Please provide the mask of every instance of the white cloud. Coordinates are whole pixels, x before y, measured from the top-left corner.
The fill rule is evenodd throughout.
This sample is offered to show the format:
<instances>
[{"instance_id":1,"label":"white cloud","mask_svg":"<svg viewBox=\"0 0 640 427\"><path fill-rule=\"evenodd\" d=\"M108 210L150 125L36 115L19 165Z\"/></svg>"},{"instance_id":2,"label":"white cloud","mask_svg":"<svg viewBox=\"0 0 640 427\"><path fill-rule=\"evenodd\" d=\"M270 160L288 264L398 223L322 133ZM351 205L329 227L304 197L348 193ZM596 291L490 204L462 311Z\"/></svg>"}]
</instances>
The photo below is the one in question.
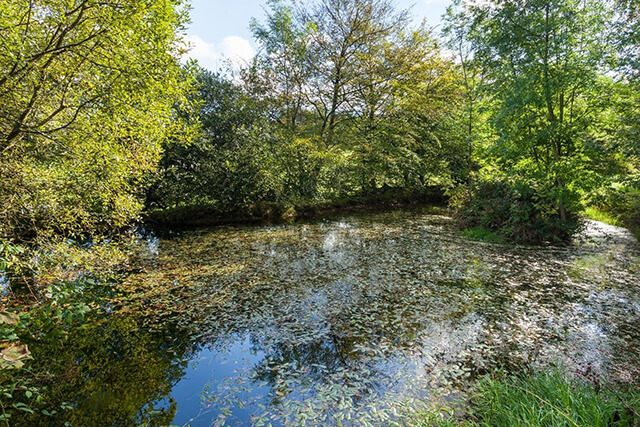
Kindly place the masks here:
<instances>
[{"instance_id":1,"label":"white cloud","mask_svg":"<svg viewBox=\"0 0 640 427\"><path fill-rule=\"evenodd\" d=\"M249 41L239 36L230 36L223 39L219 46L220 51L224 57L228 58L232 61L238 61L242 63L249 62L254 57L255 53Z\"/></svg>"},{"instance_id":2,"label":"white cloud","mask_svg":"<svg viewBox=\"0 0 640 427\"><path fill-rule=\"evenodd\" d=\"M255 56L255 51L248 40L238 36L229 36L224 38L221 42L215 43L210 43L196 35L191 35L186 38L190 48L189 52L185 55L184 59L196 59L202 67L215 71L225 66L226 62L230 62L234 68L238 68L243 65L247 64Z\"/></svg>"},{"instance_id":3,"label":"white cloud","mask_svg":"<svg viewBox=\"0 0 640 427\"><path fill-rule=\"evenodd\" d=\"M201 38L197 36L187 36L187 43L189 50L182 59L195 59L199 61L201 65L206 66L203 64L216 60L216 52L215 45L208 43Z\"/></svg>"}]
</instances>

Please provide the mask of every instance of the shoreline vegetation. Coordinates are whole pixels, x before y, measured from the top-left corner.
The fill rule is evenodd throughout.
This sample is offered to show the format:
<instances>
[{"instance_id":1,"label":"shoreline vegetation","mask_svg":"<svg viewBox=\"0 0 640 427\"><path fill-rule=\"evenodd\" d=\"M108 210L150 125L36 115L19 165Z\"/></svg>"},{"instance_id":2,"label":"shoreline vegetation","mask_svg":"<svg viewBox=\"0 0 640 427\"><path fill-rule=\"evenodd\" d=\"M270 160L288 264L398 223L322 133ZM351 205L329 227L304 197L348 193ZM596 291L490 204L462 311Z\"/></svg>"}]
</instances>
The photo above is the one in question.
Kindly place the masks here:
<instances>
[{"instance_id":1,"label":"shoreline vegetation","mask_svg":"<svg viewBox=\"0 0 640 427\"><path fill-rule=\"evenodd\" d=\"M640 393L636 390L621 390L600 385L595 378L586 378L583 373L572 376L556 368L552 368L550 372L537 372L514 374L499 372L480 378L463 399L464 403L430 412L426 412L415 417L415 425L421 427L433 426L444 427L499 426L547 426L551 427L562 426L625 426L634 427L640 425Z\"/></svg>"},{"instance_id":2,"label":"shoreline vegetation","mask_svg":"<svg viewBox=\"0 0 640 427\"><path fill-rule=\"evenodd\" d=\"M435 188L428 191L417 193L405 193L392 190L383 191L365 196L357 196L334 200L321 200L284 203L267 202L254 205L241 211L233 213L220 213L215 206L178 206L169 208L153 210L142 214L142 224L153 229L166 230L176 229L206 227L222 225L242 225L247 224L282 223L320 218L324 216L354 212L373 211L398 208L407 208L422 207L449 212L447 198L442 190Z\"/></svg>"},{"instance_id":3,"label":"shoreline vegetation","mask_svg":"<svg viewBox=\"0 0 640 427\"><path fill-rule=\"evenodd\" d=\"M266 202L235 213L220 213L214 205L190 206L179 206L142 212L140 224L147 229L165 231L215 227L215 226L280 223L288 223L356 212L377 211L401 208L423 208L446 215L451 215L456 211L450 206L449 198L442 190L435 188L428 192L417 194L408 194L391 190L373 195L349 197L337 200L321 200L284 203ZM621 215L612 214L601 208L593 206L583 209L582 217L606 224L627 229L635 235L636 239L640 240L640 228L635 222ZM481 226L466 227L461 223L460 232L466 237L491 243L520 242L517 240L511 240L497 232Z\"/></svg>"},{"instance_id":4,"label":"shoreline vegetation","mask_svg":"<svg viewBox=\"0 0 640 427\"><path fill-rule=\"evenodd\" d=\"M593 220L599 221L611 225L626 228L631 231L638 240L640 240L640 191L629 191L627 194L617 195L616 200L601 204L587 207L584 212L585 216Z\"/></svg>"}]
</instances>

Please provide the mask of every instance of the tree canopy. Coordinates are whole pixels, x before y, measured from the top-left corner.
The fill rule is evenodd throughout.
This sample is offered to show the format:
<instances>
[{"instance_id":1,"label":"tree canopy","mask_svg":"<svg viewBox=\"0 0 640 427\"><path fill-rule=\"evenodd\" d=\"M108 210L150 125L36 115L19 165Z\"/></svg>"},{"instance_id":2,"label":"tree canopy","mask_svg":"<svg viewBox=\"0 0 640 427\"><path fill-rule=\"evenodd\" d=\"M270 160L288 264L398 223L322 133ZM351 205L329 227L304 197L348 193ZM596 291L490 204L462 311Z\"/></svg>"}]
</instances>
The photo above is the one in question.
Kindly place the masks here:
<instances>
[{"instance_id":1,"label":"tree canopy","mask_svg":"<svg viewBox=\"0 0 640 427\"><path fill-rule=\"evenodd\" d=\"M626 197L637 189L638 163L638 14L635 2L617 1L611 6L592 0L454 1L444 19L444 31L439 36L426 23L416 24L409 10L398 10L391 0L315 0L304 4L285 0L268 0L263 20L253 19L249 25L260 48L252 63L232 74L178 63L185 47L181 34L187 21L187 7L180 1L0 1L4 12L0 20L0 148L2 155L0 194L6 202L0 211L3 236L22 239L45 233L72 235L116 230L133 222L145 205L148 210L207 205L215 215L256 213L267 204L286 206L346 199L406 196L414 199L433 192L473 196L473 186L488 186L528 201L519 207L505 203L507 219L524 210L524 228L538 228L535 223L564 224L552 238L566 238L578 225L578 216L586 204L611 205L624 187ZM489 223L510 222L504 218Z\"/></svg>"},{"instance_id":2,"label":"tree canopy","mask_svg":"<svg viewBox=\"0 0 640 427\"><path fill-rule=\"evenodd\" d=\"M160 144L176 124L173 120L172 107L183 95L185 84L178 60L184 47L179 34L186 22L186 12L181 1L169 0L154 1L138 0L116 1L79 0L71 1L50 1L2 0L0 24L0 148L2 155L0 170L0 196L3 200L0 219L3 235L11 237L49 230L69 234L76 234L95 229L109 230L128 224L139 213L141 184L155 167L160 155Z\"/></svg>"}]
</instances>

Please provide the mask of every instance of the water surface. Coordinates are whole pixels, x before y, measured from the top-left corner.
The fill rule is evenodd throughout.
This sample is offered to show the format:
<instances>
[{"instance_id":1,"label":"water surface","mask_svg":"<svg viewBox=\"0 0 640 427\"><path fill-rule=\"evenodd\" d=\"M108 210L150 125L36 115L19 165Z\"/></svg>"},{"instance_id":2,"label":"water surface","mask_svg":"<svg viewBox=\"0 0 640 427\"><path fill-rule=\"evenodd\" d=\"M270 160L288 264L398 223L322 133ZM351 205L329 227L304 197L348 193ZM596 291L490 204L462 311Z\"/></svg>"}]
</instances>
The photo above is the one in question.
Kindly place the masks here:
<instances>
[{"instance_id":1,"label":"water surface","mask_svg":"<svg viewBox=\"0 0 640 427\"><path fill-rule=\"evenodd\" d=\"M102 380L121 392L102 401L122 406L123 394L133 387L139 394L128 413L133 420L191 426L269 424L378 425L434 401L452 400L477 377L498 368L513 370L560 365L592 382L638 383L640 376L640 247L627 231L592 221L572 245L562 247L489 244L467 240L456 232L449 218L420 210L350 215L293 225L229 227L183 233L170 238L154 239L149 251L140 259L141 269L123 284L130 294L126 303L113 304L114 318L134 319L132 330L95 363L121 363L122 377L96 378L94 386L77 395L75 417L86 422L100 419L102 408L86 403L104 391ZM134 387L128 373L143 370L151 380L138 379ZM87 331L86 341L106 332L103 326Z\"/></svg>"}]
</instances>

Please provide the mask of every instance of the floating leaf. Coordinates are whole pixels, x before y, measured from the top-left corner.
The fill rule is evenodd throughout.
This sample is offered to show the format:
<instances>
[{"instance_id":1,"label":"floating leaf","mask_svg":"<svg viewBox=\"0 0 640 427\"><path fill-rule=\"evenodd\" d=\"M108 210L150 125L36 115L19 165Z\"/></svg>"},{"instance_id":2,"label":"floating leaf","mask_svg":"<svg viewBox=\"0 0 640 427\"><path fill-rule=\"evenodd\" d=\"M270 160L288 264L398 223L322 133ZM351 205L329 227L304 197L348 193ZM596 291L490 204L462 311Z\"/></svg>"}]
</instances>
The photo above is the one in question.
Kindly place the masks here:
<instances>
[{"instance_id":1,"label":"floating leaf","mask_svg":"<svg viewBox=\"0 0 640 427\"><path fill-rule=\"evenodd\" d=\"M13 324L17 324L20 320L19 316L13 313L8 312L4 311L0 311L0 323Z\"/></svg>"},{"instance_id":2,"label":"floating leaf","mask_svg":"<svg viewBox=\"0 0 640 427\"><path fill-rule=\"evenodd\" d=\"M1 358L0 361L0 368L5 369L16 369L21 368L24 364L23 360L30 358L30 353L26 344L15 343L1 350L0 353Z\"/></svg>"}]
</instances>

